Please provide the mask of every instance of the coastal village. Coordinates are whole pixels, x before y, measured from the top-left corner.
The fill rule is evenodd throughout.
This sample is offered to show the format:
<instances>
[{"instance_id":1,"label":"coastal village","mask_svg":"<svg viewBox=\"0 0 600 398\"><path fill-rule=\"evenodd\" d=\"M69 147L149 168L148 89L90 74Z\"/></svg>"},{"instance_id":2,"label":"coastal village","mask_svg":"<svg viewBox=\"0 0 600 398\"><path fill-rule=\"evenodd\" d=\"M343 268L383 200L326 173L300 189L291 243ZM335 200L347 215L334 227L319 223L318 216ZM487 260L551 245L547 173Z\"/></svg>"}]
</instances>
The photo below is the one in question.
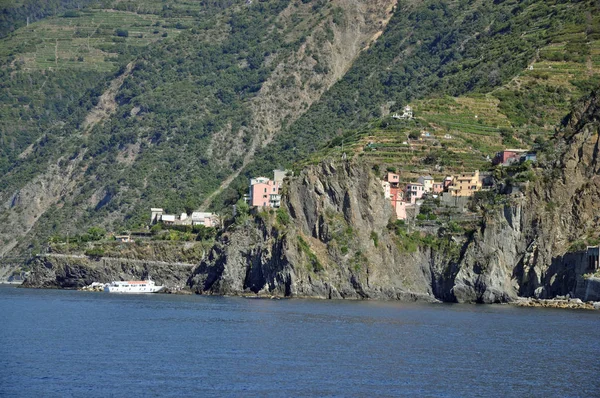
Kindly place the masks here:
<instances>
[{"instance_id":1,"label":"coastal village","mask_svg":"<svg viewBox=\"0 0 600 398\"><path fill-rule=\"evenodd\" d=\"M468 201L476 192L493 189L494 181L490 171L474 170L467 172L435 178L428 174L421 175L416 178L404 177L402 172L396 172L394 168L389 169L380 179L383 193L393 209L397 220L415 219L418 215L420 208L427 199L435 200L446 209L450 209L457 213L464 213L468 206ZM251 208L279 208L281 204L281 189L285 177L291 173L287 170L275 169L272 178L261 176L250 178L247 192L242 198ZM222 221L220 216L212 212L196 211L191 214L168 214L161 208L151 208L150 226L160 223L166 226L192 226L219 227ZM505 149L496 153L493 159L487 159L492 166L505 167L517 165L527 161L536 162L536 153L526 149ZM411 106L404 106L402 114L396 113L392 115L392 119L410 121L415 119L414 112ZM424 130L420 134L419 141L433 139L433 134ZM449 141L453 138L450 134L444 134L443 138ZM372 143L366 146L372 149ZM347 158L343 152L343 159ZM408 145L408 141L402 143Z\"/></svg>"}]
</instances>

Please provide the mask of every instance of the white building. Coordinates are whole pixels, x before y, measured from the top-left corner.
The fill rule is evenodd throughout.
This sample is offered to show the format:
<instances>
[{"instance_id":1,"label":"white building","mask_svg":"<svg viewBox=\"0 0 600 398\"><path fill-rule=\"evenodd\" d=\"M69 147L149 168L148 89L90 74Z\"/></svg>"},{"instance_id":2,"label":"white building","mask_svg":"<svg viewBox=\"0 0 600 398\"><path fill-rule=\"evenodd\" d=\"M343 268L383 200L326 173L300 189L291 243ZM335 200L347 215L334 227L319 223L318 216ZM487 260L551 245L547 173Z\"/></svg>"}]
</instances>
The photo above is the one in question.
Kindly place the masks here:
<instances>
[{"instance_id":1,"label":"white building","mask_svg":"<svg viewBox=\"0 0 600 398\"><path fill-rule=\"evenodd\" d=\"M219 218L216 214L208 212L193 212L191 216L192 225L203 225L206 227L215 227L219 225Z\"/></svg>"},{"instance_id":2,"label":"white building","mask_svg":"<svg viewBox=\"0 0 600 398\"><path fill-rule=\"evenodd\" d=\"M161 221L162 215L164 212L165 211L161 208L151 208L151 219L150 223L151 225Z\"/></svg>"},{"instance_id":3,"label":"white building","mask_svg":"<svg viewBox=\"0 0 600 398\"><path fill-rule=\"evenodd\" d=\"M431 192L433 188L434 181L433 177L429 176L420 176L417 180L418 183L423 185L424 191L427 192Z\"/></svg>"},{"instance_id":4,"label":"white building","mask_svg":"<svg viewBox=\"0 0 600 398\"><path fill-rule=\"evenodd\" d=\"M176 220L176 215L171 215L163 214L160 220L161 221L165 224L168 225L174 224Z\"/></svg>"},{"instance_id":5,"label":"white building","mask_svg":"<svg viewBox=\"0 0 600 398\"><path fill-rule=\"evenodd\" d=\"M402 115L394 114L392 117L396 119L409 119L407 120L413 119L413 111L411 107L407 105L403 110L403 114Z\"/></svg>"}]
</instances>

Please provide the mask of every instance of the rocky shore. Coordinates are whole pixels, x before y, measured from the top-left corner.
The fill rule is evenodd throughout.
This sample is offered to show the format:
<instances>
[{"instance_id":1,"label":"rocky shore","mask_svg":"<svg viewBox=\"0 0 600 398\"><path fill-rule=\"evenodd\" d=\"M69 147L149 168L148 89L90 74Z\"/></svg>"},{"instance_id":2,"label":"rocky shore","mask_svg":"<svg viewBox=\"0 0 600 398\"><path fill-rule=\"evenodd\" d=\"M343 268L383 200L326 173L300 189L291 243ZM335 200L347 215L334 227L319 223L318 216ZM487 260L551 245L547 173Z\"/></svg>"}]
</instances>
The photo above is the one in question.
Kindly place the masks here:
<instances>
[{"instance_id":1,"label":"rocky shore","mask_svg":"<svg viewBox=\"0 0 600 398\"><path fill-rule=\"evenodd\" d=\"M585 302L578 298L572 299L565 298L547 299L520 298L513 303L513 304L520 307L537 307L548 308L573 309L600 310L600 301L594 302L591 301Z\"/></svg>"}]
</instances>

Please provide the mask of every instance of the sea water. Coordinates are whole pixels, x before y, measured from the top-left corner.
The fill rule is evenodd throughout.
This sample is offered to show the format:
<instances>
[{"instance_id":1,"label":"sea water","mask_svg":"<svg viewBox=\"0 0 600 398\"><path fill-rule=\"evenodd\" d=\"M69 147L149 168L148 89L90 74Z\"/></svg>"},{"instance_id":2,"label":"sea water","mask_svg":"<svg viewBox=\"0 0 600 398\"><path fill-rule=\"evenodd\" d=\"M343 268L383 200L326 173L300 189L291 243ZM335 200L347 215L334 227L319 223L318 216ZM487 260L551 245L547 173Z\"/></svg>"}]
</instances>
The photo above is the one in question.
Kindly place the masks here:
<instances>
[{"instance_id":1,"label":"sea water","mask_svg":"<svg viewBox=\"0 0 600 398\"><path fill-rule=\"evenodd\" d=\"M279 300L175 295L125 295L53 290L35 290L0 286L0 396L19 397L113 396L118 397L155 396L247 396L286 397L309 396L435 396L440 397L489 396L542 397L553 396L600 397L600 312L522 308L505 305L461 305L360 301Z\"/></svg>"}]
</instances>

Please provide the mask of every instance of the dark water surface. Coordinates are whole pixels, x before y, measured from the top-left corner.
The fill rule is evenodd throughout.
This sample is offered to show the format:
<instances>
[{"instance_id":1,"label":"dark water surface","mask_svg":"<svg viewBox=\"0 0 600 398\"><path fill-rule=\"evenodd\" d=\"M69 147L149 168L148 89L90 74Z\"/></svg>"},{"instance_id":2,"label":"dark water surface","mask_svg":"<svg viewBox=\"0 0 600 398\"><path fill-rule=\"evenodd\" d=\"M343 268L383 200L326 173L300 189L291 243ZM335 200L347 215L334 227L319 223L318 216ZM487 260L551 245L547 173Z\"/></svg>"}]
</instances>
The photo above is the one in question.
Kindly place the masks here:
<instances>
[{"instance_id":1,"label":"dark water surface","mask_svg":"<svg viewBox=\"0 0 600 398\"><path fill-rule=\"evenodd\" d=\"M448 305L299 300L275 300L169 295L117 295L68 291L35 290L0 287L0 396L268 396L279 397L302 396L565 396L600 397L600 313L591 311L546 310L503 306Z\"/></svg>"}]
</instances>

